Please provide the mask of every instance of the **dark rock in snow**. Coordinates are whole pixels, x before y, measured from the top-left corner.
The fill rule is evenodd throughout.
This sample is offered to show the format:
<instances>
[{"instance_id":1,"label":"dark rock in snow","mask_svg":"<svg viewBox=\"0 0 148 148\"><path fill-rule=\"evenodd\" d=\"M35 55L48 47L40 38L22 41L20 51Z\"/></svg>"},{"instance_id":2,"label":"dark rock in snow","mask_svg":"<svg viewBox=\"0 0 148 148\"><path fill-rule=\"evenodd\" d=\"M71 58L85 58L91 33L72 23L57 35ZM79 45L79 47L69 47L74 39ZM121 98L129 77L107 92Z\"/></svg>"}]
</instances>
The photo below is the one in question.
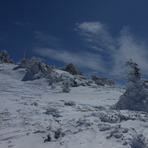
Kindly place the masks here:
<instances>
[{"instance_id":1,"label":"dark rock in snow","mask_svg":"<svg viewBox=\"0 0 148 148\"><path fill-rule=\"evenodd\" d=\"M65 102L65 104L63 105L70 106L75 106L75 102L73 101L68 101L70 102Z\"/></svg>"},{"instance_id":2,"label":"dark rock in snow","mask_svg":"<svg viewBox=\"0 0 148 148\"><path fill-rule=\"evenodd\" d=\"M57 139L61 137L64 137L65 133L62 133L61 129L60 129L56 131L55 132L54 138Z\"/></svg>"}]
</instances>

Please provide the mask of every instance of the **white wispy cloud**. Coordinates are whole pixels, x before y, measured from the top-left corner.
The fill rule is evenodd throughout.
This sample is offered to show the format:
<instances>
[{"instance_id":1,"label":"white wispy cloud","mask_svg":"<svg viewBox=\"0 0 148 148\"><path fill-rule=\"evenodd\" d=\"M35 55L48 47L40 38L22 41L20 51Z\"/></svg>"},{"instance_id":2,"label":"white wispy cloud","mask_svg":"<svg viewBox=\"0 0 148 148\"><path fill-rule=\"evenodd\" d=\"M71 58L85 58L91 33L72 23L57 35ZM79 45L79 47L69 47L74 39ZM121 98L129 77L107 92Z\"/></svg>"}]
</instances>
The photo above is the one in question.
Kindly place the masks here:
<instances>
[{"instance_id":1,"label":"white wispy cloud","mask_svg":"<svg viewBox=\"0 0 148 148\"><path fill-rule=\"evenodd\" d=\"M121 31L118 33L116 37L112 37L108 29L107 25L103 24L100 22L86 22L82 23L76 24L76 29L75 29L80 36L81 42L82 40L85 48L86 46L92 50L90 50L86 51L85 49L78 52L75 52L71 50L67 50L62 44L61 40L50 35L46 34L42 32L35 32L35 36L38 41L42 42L44 46L38 46L33 50L43 56L49 57L49 58L64 62L66 64L70 63L74 63L77 67L82 68L86 68L106 74L112 78L118 79L122 79L126 74L125 62L130 59L131 59L138 64L142 71L142 74L148 74L147 64L148 62L148 58L147 46L144 41L141 40L132 33L128 27L123 27Z\"/></svg>"},{"instance_id":2,"label":"white wispy cloud","mask_svg":"<svg viewBox=\"0 0 148 148\"><path fill-rule=\"evenodd\" d=\"M23 26L30 25L30 23L25 23L17 21L13 21L12 24L14 24L14 25L22 27Z\"/></svg>"},{"instance_id":3,"label":"white wispy cloud","mask_svg":"<svg viewBox=\"0 0 148 148\"><path fill-rule=\"evenodd\" d=\"M59 47L61 44L61 43L60 39L57 38L49 34L47 34L41 31L36 31L34 32L35 38L36 39L38 40L38 44L40 44L42 46L50 46L51 48L51 46L55 48L55 47Z\"/></svg>"},{"instance_id":4,"label":"white wispy cloud","mask_svg":"<svg viewBox=\"0 0 148 148\"><path fill-rule=\"evenodd\" d=\"M85 22L83 23L78 23L76 24L78 29L82 29L80 30L82 31L86 34L87 33L91 33L95 34L99 32L99 33L103 33L107 31L103 28L105 28L105 25L99 22Z\"/></svg>"},{"instance_id":5,"label":"white wispy cloud","mask_svg":"<svg viewBox=\"0 0 148 148\"><path fill-rule=\"evenodd\" d=\"M40 54L40 55L49 57L49 58L64 62L66 64L71 63L75 64L78 68L88 68L94 70L99 70L100 72L104 72L106 71L104 67L105 67L104 62L102 59L102 57L98 55L91 53L83 51L84 52L75 52L77 53L67 51L65 50L58 50L47 48L35 48L35 51Z\"/></svg>"},{"instance_id":6,"label":"white wispy cloud","mask_svg":"<svg viewBox=\"0 0 148 148\"><path fill-rule=\"evenodd\" d=\"M101 55L97 55L90 52L85 51L77 52L71 52L71 50L66 50L63 46L63 44L61 40L49 34L47 34L41 31L36 31L34 32L35 38L38 41L35 49L34 47L34 51L43 56L50 57L48 58L54 59L60 61L61 61L66 64L71 63L75 64L78 68L85 68L93 70L98 70L101 72L105 72L105 63L102 59ZM95 46L92 48L95 48L97 50L102 50Z\"/></svg>"},{"instance_id":7,"label":"white wispy cloud","mask_svg":"<svg viewBox=\"0 0 148 148\"><path fill-rule=\"evenodd\" d=\"M62 46L61 41L61 40L53 36L42 31L35 31L34 33L36 41L36 46L44 47L57 48L61 47Z\"/></svg>"},{"instance_id":8,"label":"white wispy cloud","mask_svg":"<svg viewBox=\"0 0 148 148\"><path fill-rule=\"evenodd\" d=\"M116 51L112 53L112 57L113 57L115 63L113 67L113 74L115 75L119 75L125 73L124 63L128 60L131 59L135 62L138 63L139 66L142 70L143 74L144 74L148 73L147 64L148 60L147 56L148 57L147 47L144 42L135 37L131 32L130 32L128 27L123 27L123 29L121 30L119 38L117 39L118 47Z\"/></svg>"},{"instance_id":9,"label":"white wispy cloud","mask_svg":"<svg viewBox=\"0 0 148 148\"><path fill-rule=\"evenodd\" d=\"M121 31L117 36L118 37L112 37L110 33L107 28L107 25L104 24L100 22L83 22L85 23L77 24L76 26L76 30L84 41L89 45L86 45L92 49L97 50L100 52L98 54L102 53L101 54L103 58L104 55L104 59L110 59L106 65L105 64L106 70L107 73L108 71L107 67L111 68L110 69L110 73L109 74L120 79L124 75L126 74L125 62L130 59L133 59L133 61L137 62L139 66L142 70L143 74L147 74L148 72L147 66L148 60L148 56L147 47L143 41L137 38L130 32L130 28L126 27L123 27Z\"/></svg>"},{"instance_id":10,"label":"white wispy cloud","mask_svg":"<svg viewBox=\"0 0 148 148\"><path fill-rule=\"evenodd\" d=\"M108 29L107 25L104 24L98 21L99 22L91 22L77 23L76 25L76 29L75 29L79 34L80 35L83 37L84 41L89 42L87 43L92 44L94 45L90 46L90 47L94 48L92 47L97 47L99 49L104 48L104 52L105 51L109 49L114 49L114 41L109 32Z\"/></svg>"}]
</instances>

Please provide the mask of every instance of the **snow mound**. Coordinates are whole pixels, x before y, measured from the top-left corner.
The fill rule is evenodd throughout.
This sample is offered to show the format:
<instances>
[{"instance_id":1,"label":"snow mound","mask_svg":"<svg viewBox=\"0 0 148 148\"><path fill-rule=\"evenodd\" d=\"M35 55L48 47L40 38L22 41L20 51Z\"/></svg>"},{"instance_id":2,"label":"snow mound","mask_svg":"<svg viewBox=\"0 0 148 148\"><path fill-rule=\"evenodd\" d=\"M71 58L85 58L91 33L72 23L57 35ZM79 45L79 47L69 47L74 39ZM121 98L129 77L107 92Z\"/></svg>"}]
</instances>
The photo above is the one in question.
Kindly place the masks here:
<instances>
[{"instance_id":1,"label":"snow mound","mask_svg":"<svg viewBox=\"0 0 148 148\"><path fill-rule=\"evenodd\" d=\"M1 64L0 65L0 73L1 77L4 77L8 79L12 79L13 81L13 79L18 80L20 80L18 81L22 80L26 73L25 69L24 68L16 69L17 65L13 64L5 63Z\"/></svg>"}]
</instances>

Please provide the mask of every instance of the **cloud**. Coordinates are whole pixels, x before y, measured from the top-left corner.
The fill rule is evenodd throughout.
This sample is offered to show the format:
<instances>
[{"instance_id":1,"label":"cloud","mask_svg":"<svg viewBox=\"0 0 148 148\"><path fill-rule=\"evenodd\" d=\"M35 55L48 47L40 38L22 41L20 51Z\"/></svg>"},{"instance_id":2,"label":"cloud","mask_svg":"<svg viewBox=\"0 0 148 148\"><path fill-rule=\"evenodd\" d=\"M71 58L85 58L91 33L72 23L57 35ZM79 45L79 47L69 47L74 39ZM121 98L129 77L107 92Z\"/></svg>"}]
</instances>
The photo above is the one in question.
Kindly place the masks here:
<instances>
[{"instance_id":1,"label":"cloud","mask_svg":"<svg viewBox=\"0 0 148 148\"><path fill-rule=\"evenodd\" d=\"M112 49L114 49L114 41L109 32L108 29L107 25L104 24L98 21L99 22L91 22L77 23L76 25L76 29L75 29L79 34L80 35L84 38L82 39L89 44L93 44L94 45L88 47L92 48L97 47L99 50L104 48L104 51Z\"/></svg>"},{"instance_id":2,"label":"cloud","mask_svg":"<svg viewBox=\"0 0 148 148\"><path fill-rule=\"evenodd\" d=\"M56 48L54 47L60 47L61 45L61 40L49 34L47 34L41 31L36 31L34 32L35 38L36 39L38 40L38 46L40 44L42 46L48 46Z\"/></svg>"},{"instance_id":3,"label":"cloud","mask_svg":"<svg viewBox=\"0 0 148 148\"><path fill-rule=\"evenodd\" d=\"M142 75L147 75L148 73L147 65L148 61L148 57L147 46L144 41L135 36L131 31L129 27L123 27L120 32L115 36L117 37L112 37L108 29L107 25L100 22L86 22L82 23L76 24L76 32L78 33L83 45L88 48L80 48L82 50L75 52L70 49L76 47L68 47L68 49L64 48L62 40L45 33L37 31L35 33L35 37L41 44L34 49L37 53L43 56L49 57L49 58L64 62L66 64L70 63L74 63L78 68L86 68L93 71L98 71L101 77L104 77L104 75L113 79L119 80L124 78L127 72L125 65L125 62L130 59L131 59L138 64L142 71Z\"/></svg>"},{"instance_id":4,"label":"cloud","mask_svg":"<svg viewBox=\"0 0 148 148\"><path fill-rule=\"evenodd\" d=\"M22 27L23 26L29 25L29 23L24 23L16 21L17 22L13 21L12 24L14 24L14 25Z\"/></svg>"},{"instance_id":5,"label":"cloud","mask_svg":"<svg viewBox=\"0 0 148 148\"><path fill-rule=\"evenodd\" d=\"M118 47L116 51L112 54L113 60L114 58L114 63L115 63L113 67L113 72L112 70L113 75L117 75L117 76L125 73L124 63L128 60L131 59L139 65L139 66L142 70L143 74L144 74L148 73L147 64L148 60L147 56L148 57L147 47L144 42L134 36L130 31L128 27L123 27L123 29L121 30L119 38L117 39Z\"/></svg>"},{"instance_id":6,"label":"cloud","mask_svg":"<svg viewBox=\"0 0 148 148\"><path fill-rule=\"evenodd\" d=\"M103 49L98 47L94 45L92 45L88 46L92 49L96 50L97 51L103 52Z\"/></svg>"},{"instance_id":7,"label":"cloud","mask_svg":"<svg viewBox=\"0 0 148 148\"><path fill-rule=\"evenodd\" d=\"M49 57L50 59L54 59L60 61L61 61L66 64L71 63L75 64L76 67L81 68L89 69L94 71L95 70L99 71L100 72L105 72L105 63L102 59L102 58L98 53L97 55L87 51L75 52L74 51L72 52L69 48L73 48L74 47L69 47L66 49L63 44L62 40L55 37L49 34L47 34L41 31L35 31L34 34L37 41L36 48L34 48L34 51L43 56ZM97 47L98 46L94 46L91 48L98 50L102 50Z\"/></svg>"},{"instance_id":8,"label":"cloud","mask_svg":"<svg viewBox=\"0 0 148 148\"><path fill-rule=\"evenodd\" d=\"M101 72L105 72L105 70L104 65L105 67L103 60L102 61L101 56L91 53L83 51L84 52L77 52L77 53L65 51L66 50L58 50L47 48L35 48L35 51L39 54L43 56L49 57L49 58L64 62L66 64L71 63L75 64L78 68L85 68L89 69L87 68L94 70L99 70Z\"/></svg>"},{"instance_id":9,"label":"cloud","mask_svg":"<svg viewBox=\"0 0 148 148\"><path fill-rule=\"evenodd\" d=\"M99 32L100 33L106 32L107 31L103 28L106 26L99 22L85 22L83 23L78 23L76 24L78 29L79 29L86 34L86 33L90 33L95 34Z\"/></svg>"},{"instance_id":10,"label":"cloud","mask_svg":"<svg viewBox=\"0 0 148 148\"><path fill-rule=\"evenodd\" d=\"M144 41L141 40L133 34L131 32L129 27L123 27L119 34L118 33L116 37L112 37L108 29L107 25L104 24L100 22L84 22L82 23L76 24L76 30L87 46L88 47L99 52L104 58L104 60L107 59L108 63L106 61L105 69L106 67L106 72L108 72L107 66L110 70L110 71L109 75L120 79L122 77L126 74L125 62L130 59L131 59L138 64L141 69L143 74L147 74L148 72L147 66L148 60L147 56L148 58L147 46Z\"/></svg>"}]
</instances>

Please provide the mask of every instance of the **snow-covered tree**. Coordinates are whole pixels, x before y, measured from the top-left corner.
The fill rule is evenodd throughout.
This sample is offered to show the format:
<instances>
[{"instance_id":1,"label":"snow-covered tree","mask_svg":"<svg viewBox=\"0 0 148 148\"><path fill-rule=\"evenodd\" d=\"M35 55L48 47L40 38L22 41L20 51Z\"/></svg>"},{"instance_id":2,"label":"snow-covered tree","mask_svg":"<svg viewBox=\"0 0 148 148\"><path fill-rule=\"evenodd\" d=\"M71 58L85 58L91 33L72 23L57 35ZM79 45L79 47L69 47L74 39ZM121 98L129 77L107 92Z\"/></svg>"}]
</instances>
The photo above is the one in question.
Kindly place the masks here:
<instances>
[{"instance_id":1,"label":"snow-covered tree","mask_svg":"<svg viewBox=\"0 0 148 148\"><path fill-rule=\"evenodd\" d=\"M31 63L32 63L32 59L28 59L27 57L27 53L25 48L24 56L23 59L21 59L17 64L20 66L17 68L28 68Z\"/></svg>"},{"instance_id":2,"label":"snow-covered tree","mask_svg":"<svg viewBox=\"0 0 148 148\"><path fill-rule=\"evenodd\" d=\"M78 71L76 67L75 68L74 64L71 63L67 65L63 68L61 69L68 72L73 75L84 75L84 73Z\"/></svg>"},{"instance_id":3,"label":"snow-covered tree","mask_svg":"<svg viewBox=\"0 0 148 148\"><path fill-rule=\"evenodd\" d=\"M131 110L144 111L148 112L148 91L143 82L141 79L141 76L139 72L141 70L138 68L138 64L134 63L131 59L130 61L127 61L126 64L125 64L128 69L127 79L126 90L124 94L120 96L120 97L119 101L115 104L113 108L118 109L127 109Z\"/></svg>"},{"instance_id":4,"label":"snow-covered tree","mask_svg":"<svg viewBox=\"0 0 148 148\"><path fill-rule=\"evenodd\" d=\"M52 83L51 88L51 89L55 89L56 87L55 83Z\"/></svg>"},{"instance_id":5,"label":"snow-covered tree","mask_svg":"<svg viewBox=\"0 0 148 148\"><path fill-rule=\"evenodd\" d=\"M5 50L4 50L0 52L0 63L13 63L13 61L8 59L9 57L9 55L7 51Z\"/></svg>"},{"instance_id":6,"label":"snow-covered tree","mask_svg":"<svg viewBox=\"0 0 148 148\"><path fill-rule=\"evenodd\" d=\"M32 80L42 78L47 76L52 70L53 69L45 64L43 59L39 58L36 58L35 57L31 58L29 61L25 61L24 65L22 63L22 67L23 66L26 66L27 70L27 72L23 79L24 81L28 80Z\"/></svg>"},{"instance_id":7,"label":"snow-covered tree","mask_svg":"<svg viewBox=\"0 0 148 148\"><path fill-rule=\"evenodd\" d=\"M19 68L28 68L30 64L30 60L25 58L24 58L18 62Z\"/></svg>"},{"instance_id":8,"label":"snow-covered tree","mask_svg":"<svg viewBox=\"0 0 148 148\"><path fill-rule=\"evenodd\" d=\"M92 80L98 85L103 85L101 86L108 85L114 85L116 83L114 81L107 78L100 78L95 75L91 75Z\"/></svg>"},{"instance_id":9,"label":"snow-covered tree","mask_svg":"<svg viewBox=\"0 0 148 148\"><path fill-rule=\"evenodd\" d=\"M70 87L69 89L71 82L71 80L70 79L66 79L63 83L63 87L62 85L63 90L62 91L66 93L69 93L70 91Z\"/></svg>"},{"instance_id":10,"label":"snow-covered tree","mask_svg":"<svg viewBox=\"0 0 148 148\"><path fill-rule=\"evenodd\" d=\"M52 71L47 78L50 86L51 85L54 83L57 84L55 83L64 84L62 83L68 80L68 83L70 87L74 87L85 86L90 86L93 82L93 81L89 79L84 76L80 75L72 75L68 73L61 73L63 74L53 71Z\"/></svg>"},{"instance_id":11,"label":"snow-covered tree","mask_svg":"<svg viewBox=\"0 0 148 148\"><path fill-rule=\"evenodd\" d=\"M125 65L128 69L129 71L129 72L126 77L127 77L128 82L138 82L142 80L140 80L141 78L141 74L139 73L140 69L139 67L138 69L138 64L133 62L131 61L133 60L130 60L126 62Z\"/></svg>"}]
</instances>

